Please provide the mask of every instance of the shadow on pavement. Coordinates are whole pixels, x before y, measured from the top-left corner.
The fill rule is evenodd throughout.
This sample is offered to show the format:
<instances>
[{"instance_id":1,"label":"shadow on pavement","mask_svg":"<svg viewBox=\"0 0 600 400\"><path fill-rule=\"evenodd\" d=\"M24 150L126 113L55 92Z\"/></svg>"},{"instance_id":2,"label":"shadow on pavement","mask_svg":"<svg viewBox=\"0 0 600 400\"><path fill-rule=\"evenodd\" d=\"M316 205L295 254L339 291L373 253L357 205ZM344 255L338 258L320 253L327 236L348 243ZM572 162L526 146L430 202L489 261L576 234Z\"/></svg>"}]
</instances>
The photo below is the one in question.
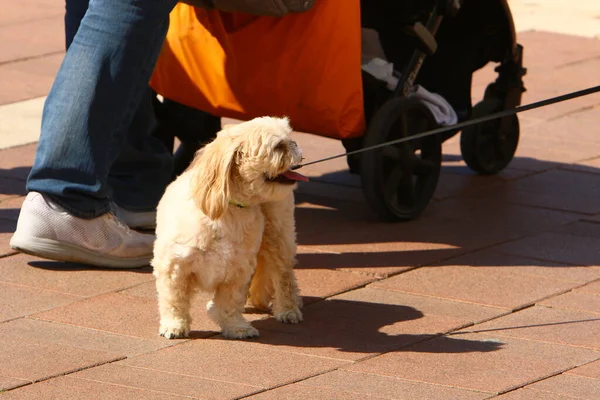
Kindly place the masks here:
<instances>
[{"instance_id":1,"label":"shadow on pavement","mask_svg":"<svg viewBox=\"0 0 600 400\"><path fill-rule=\"evenodd\" d=\"M93 266L85 264L69 262L49 261L29 261L28 265L35 268L59 272L69 272L90 270L107 271L114 271L115 268ZM121 270L125 270L137 273L152 273L152 267L148 266L138 268L118 269Z\"/></svg>"},{"instance_id":2,"label":"shadow on pavement","mask_svg":"<svg viewBox=\"0 0 600 400\"><path fill-rule=\"evenodd\" d=\"M499 342L470 340L440 336L442 332L420 333L427 330L427 321L416 321L427 317L420 311L412 307L396 305L337 299L332 299L314 303L304 308L304 321L299 324L284 324L277 322L273 317L251 323L260 331L260 338L248 340L275 346L289 346L297 348L326 348L346 353L368 354L395 351L423 351L441 353L487 352L500 350L503 344ZM412 347L412 345L437 337L435 346L419 347ZM322 355L335 357L334 352ZM213 339L224 340L220 335ZM410 334L404 333L408 331L416 332Z\"/></svg>"}]
</instances>

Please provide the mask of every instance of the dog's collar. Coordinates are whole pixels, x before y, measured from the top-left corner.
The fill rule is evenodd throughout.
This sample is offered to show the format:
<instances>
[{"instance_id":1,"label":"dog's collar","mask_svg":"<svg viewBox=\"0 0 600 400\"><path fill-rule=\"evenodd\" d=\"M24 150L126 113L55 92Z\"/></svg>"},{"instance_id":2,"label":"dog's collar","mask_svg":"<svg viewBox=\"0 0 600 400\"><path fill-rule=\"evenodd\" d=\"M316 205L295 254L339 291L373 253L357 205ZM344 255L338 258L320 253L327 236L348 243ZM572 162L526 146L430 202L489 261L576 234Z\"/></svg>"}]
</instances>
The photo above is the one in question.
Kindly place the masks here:
<instances>
[{"instance_id":1,"label":"dog's collar","mask_svg":"<svg viewBox=\"0 0 600 400\"><path fill-rule=\"evenodd\" d=\"M247 206L246 204L238 202L231 200L230 199L229 204L230 204L239 208L246 208Z\"/></svg>"}]
</instances>

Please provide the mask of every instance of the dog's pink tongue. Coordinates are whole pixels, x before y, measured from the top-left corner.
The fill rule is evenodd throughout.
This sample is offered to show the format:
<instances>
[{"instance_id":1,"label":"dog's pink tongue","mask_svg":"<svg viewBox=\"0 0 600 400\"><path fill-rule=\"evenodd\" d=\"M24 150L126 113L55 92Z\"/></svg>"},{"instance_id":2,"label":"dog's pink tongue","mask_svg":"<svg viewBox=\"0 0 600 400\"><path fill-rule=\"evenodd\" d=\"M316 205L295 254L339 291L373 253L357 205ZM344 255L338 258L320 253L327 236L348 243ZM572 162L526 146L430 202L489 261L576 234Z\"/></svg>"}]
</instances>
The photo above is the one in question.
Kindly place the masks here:
<instances>
[{"instance_id":1,"label":"dog's pink tongue","mask_svg":"<svg viewBox=\"0 0 600 400\"><path fill-rule=\"evenodd\" d=\"M281 174L281 175L290 180L299 181L309 182L309 179L303 175L300 174L290 170Z\"/></svg>"}]
</instances>

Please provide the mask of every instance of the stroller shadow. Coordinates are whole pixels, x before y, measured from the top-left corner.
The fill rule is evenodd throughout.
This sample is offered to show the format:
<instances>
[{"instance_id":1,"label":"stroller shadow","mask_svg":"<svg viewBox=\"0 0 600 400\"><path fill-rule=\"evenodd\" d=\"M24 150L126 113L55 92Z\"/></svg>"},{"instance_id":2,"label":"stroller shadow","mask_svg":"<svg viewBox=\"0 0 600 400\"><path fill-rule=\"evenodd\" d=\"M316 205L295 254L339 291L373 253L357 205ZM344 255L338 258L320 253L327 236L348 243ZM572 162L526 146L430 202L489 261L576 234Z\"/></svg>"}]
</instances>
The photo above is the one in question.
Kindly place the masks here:
<instances>
[{"instance_id":1,"label":"stroller shadow","mask_svg":"<svg viewBox=\"0 0 600 400\"><path fill-rule=\"evenodd\" d=\"M423 215L413 221L392 224L377 221L364 200L340 197L336 191L350 189L362 196L359 179L345 171L331 171L319 176L311 177L311 181L327 184L324 194L300 190L297 194L296 220L300 253L298 257L300 269L344 269L431 265L445 265L447 260L488 247L533 235L576 221L574 214L537 207L516 206L511 200L509 190L506 199L501 196L485 197L487 189L498 191L515 177L511 175L484 177L472 173L466 166L457 164L463 159L456 155L446 155L440 182L445 178L458 179L467 190L466 195L460 193L431 202ZM600 169L581 165L566 164L525 157L518 157L512 162L517 165L529 165L526 169L510 172L524 177L548 170L574 171L600 175ZM472 257L470 266L502 266L502 260L495 261L489 257L482 259ZM524 266L547 266L552 263L514 257ZM562 187L559 180L555 187Z\"/></svg>"},{"instance_id":2,"label":"stroller shadow","mask_svg":"<svg viewBox=\"0 0 600 400\"><path fill-rule=\"evenodd\" d=\"M260 331L260 338L248 340L273 346L313 349L318 349L318 355L336 357L335 354L344 353L353 353L355 357L361 358L370 354L394 351L405 351L447 353L490 352L502 349L502 343L487 341L478 341L441 336L442 332L420 333L407 334L406 331L415 331L414 326L425 325L416 321L425 317L422 312L412 307L397 305L335 299L313 303L304 309L305 320L297 325L279 323L273 318L253 322L252 325ZM436 337L434 346L412 346ZM220 335L213 338L215 340L225 340Z\"/></svg>"}]
</instances>

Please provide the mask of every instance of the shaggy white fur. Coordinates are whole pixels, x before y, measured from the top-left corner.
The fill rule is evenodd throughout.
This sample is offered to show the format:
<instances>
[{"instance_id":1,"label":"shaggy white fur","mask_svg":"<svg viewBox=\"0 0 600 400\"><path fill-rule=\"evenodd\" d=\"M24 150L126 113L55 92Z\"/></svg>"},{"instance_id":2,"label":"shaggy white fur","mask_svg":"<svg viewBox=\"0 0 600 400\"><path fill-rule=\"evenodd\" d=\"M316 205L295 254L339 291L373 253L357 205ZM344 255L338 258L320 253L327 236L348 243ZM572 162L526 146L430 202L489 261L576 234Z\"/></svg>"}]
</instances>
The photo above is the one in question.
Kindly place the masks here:
<instances>
[{"instance_id":1,"label":"shaggy white fur","mask_svg":"<svg viewBox=\"0 0 600 400\"><path fill-rule=\"evenodd\" d=\"M209 316L221 327L223 336L230 338L242 338L258 336L258 332L242 315L247 297L258 308L271 307L276 319L282 322L297 323L302 320L301 302L293 269L296 262L296 240L293 191L297 180L305 180L303 176L289 170L292 166L301 162L303 152L289 136L292 130L286 118L262 117L240 124L225 127L212 142L199 151L190 167L168 187L158 206L156 236L152 263L156 280L160 317L160 334L167 338L179 338L187 336L190 330L190 300L197 289L213 293L213 299L207 306Z\"/></svg>"}]
</instances>

